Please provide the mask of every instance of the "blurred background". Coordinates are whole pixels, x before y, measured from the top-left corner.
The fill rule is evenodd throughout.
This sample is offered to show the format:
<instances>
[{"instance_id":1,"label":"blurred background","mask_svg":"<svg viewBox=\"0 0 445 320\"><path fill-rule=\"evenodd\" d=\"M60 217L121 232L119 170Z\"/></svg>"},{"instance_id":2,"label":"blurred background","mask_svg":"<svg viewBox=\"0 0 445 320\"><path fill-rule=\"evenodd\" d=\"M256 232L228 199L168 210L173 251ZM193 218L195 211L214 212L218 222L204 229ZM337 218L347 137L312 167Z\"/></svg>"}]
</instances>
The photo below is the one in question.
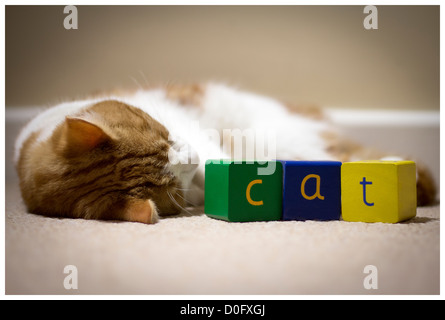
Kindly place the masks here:
<instances>
[{"instance_id":1,"label":"blurred background","mask_svg":"<svg viewBox=\"0 0 445 320\"><path fill-rule=\"evenodd\" d=\"M172 82L218 81L297 104L314 104L332 109L361 110L390 110L418 112L430 119L424 123L405 123L403 128L390 132L370 126L368 131L354 119L342 122L343 117L335 117L355 137L364 142L399 152L422 156L439 174L439 117L440 13L439 6L378 6L378 30L366 30L363 25L365 17L364 6L78 6L78 30L65 30L63 23L65 16L62 6L6 6L6 87L7 155L24 115L32 116L33 108L20 113L23 107L47 106L65 99L80 97L98 91L117 88L130 88L147 83ZM365 112L361 117L367 119Z\"/></svg>"},{"instance_id":2,"label":"blurred background","mask_svg":"<svg viewBox=\"0 0 445 320\"><path fill-rule=\"evenodd\" d=\"M378 30L365 30L363 6L78 6L78 30L65 30L63 6L6 6L6 106L42 105L108 88L135 86L135 82L186 81L220 80L275 97L296 102L345 107L368 108L439 109L439 6L378 6Z\"/></svg>"}]
</instances>

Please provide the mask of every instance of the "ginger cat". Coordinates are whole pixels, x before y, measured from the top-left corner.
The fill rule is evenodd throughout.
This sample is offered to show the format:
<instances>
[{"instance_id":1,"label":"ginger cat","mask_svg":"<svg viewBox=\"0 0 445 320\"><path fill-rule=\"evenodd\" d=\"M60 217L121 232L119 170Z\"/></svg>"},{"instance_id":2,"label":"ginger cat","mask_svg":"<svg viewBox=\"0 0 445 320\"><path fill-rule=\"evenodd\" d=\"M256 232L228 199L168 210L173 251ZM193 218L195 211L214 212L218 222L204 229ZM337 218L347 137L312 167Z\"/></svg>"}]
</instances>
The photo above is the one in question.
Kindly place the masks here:
<instances>
[{"instance_id":1,"label":"ginger cat","mask_svg":"<svg viewBox=\"0 0 445 320\"><path fill-rule=\"evenodd\" d=\"M352 161L368 159L380 159L386 155L351 142L338 134L320 110L293 108L271 98L239 90L220 84L208 84L157 86L136 91L102 96L78 101L62 103L43 112L24 127L16 142L15 161L20 180L22 196L30 212L48 216L94 219L106 219L153 223L161 215L177 214L185 207L192 205L202 205L204 200L204 165L207 158L229 158L233 156L233 146L221 146L221 140L203 139L202 132L190 130L191 123L198 123L201 130L211 129L224 139L228 129L251 129L257 132L273 131L276 137L275 158L298 160L329 160ZM435 200L436 190L429 172L418 165L418 205L428 205Z\"/></svg>"}]
</instances>

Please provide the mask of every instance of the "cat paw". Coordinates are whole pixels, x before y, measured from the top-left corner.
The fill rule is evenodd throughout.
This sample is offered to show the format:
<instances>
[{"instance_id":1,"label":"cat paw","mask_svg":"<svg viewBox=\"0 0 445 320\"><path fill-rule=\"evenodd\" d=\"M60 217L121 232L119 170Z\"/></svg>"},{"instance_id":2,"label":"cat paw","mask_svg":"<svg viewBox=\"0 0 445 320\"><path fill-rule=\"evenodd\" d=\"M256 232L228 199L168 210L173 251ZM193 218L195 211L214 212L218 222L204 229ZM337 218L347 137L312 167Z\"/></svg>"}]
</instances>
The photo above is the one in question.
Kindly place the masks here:
<instances>
[{"instance_id":1,"label":"cat paw","mask_svg":"<svg viewBox=\"0 0 445 320\"><path fill-rule=\"evenodd\" d=\"M139 222L147 224L151 224L157 222L158 218L158 213L155 205L153 201L149 200L134 200L129 203L124 211L123 220L134 222Z\"/></svg>"}]
</instances>

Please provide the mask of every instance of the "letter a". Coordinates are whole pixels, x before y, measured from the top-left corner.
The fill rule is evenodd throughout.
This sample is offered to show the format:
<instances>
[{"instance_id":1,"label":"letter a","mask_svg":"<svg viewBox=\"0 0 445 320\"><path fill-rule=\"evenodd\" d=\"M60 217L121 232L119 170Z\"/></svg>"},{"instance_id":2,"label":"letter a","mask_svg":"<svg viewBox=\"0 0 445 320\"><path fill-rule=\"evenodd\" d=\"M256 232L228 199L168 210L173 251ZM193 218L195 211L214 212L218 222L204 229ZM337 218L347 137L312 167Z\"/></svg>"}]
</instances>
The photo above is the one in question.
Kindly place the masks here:
<instances>
[{"instance_id":1,"label":"letter a","mask_svg":"<svg viewBox=\"0 0 445 320\"><path fill-rule=\"evenodd\" d=\"M319 200L324 200L324 195L323 197L320 193L320 176L315 174L308 174L303 180L301 184L301 193L304 198L308 200L312 200L316 198L321 199ZM308 179L310 179L311 178L315 178L316 180L316 192L311 196L306 195L305 190L305 185Z\"/></svg>"},{"instance_id":2,"label":"letter a","mask_svg":"<svg viewBox=\"0 0 445 320\"><path fill-rule=\"evenodd\" d=\"M378 276L377 268L373 265L369 265L365 266L363 273L369 274L365 277L363 284L365 289L369 290L370 289L378 289L378 279L377 274Z\"/></svg>"},{"instance_id":3,"label":"letter a","mask_svg":"<svg viewBox=\"0 0 445 320\"><path fill-rule=\"evenodd\" d=\"M66 265L64 269L64 274L68 274L64 279L64 288L68 290L73 289L78 289L78 274L77 267L72 265Z\"/></svg>"},{"instance_id":4,"label":"letter a","mask_svg":"<svg viewBox=\"0 0 445 320\"><path fill-rule=\"evenodd\" d=\"M365 7L363 13L369 13L369 15L365 17L364 21L363 22L364 28L368 30L373 29L378 29L378 12L376 7L372 5L369 5Z\"/></svg>"},{"instance_id":5,"label":"letter a","mask_svg":"<svg viewBox=\"0 0 445 320\"><path fill-rule=\"evenodd\" d=\"M65 17L63 24L65 29L69 30L70 29L78 29L78 24L77 7L75 6L69 5L71 6L65 6L64 8L64 12L65 14L69 13L69 15Z\"/></svg>"},{"instance_id":6,"label":"letter a","mask_svg":"<svg viewBox=\"0 0 445 320\"><path fill-rule=\"evenodd\" d=\"M255 201L251 199L250 193L251 189L254 184L262 184L262 180L258 179L256 180L254 180L249 183L246 190L246 196L247 200L251 205L258 206L263 205L263 201Z\"/></svg>"}]
</instances>

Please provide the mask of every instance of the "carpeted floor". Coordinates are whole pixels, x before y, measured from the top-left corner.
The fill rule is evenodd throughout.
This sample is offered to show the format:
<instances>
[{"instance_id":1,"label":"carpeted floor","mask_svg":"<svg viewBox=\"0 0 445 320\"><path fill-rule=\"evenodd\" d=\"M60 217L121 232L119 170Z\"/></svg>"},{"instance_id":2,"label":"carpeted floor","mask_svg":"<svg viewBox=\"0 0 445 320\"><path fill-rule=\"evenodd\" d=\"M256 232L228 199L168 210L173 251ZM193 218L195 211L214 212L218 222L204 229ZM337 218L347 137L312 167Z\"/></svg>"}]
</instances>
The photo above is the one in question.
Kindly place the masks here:
<instances>
[{"instance_id":1,"label":"carpeted floor","mask_svg":"<svg viewBox=\"0 0 445 320\"><path fill-rule=\"evenodd\" d=\"M373 224L332 221L230 223L209 218L198 209L195 213L163 219L155 225L121 222L109 222L47 218L27 213L21 201L17 183L6 183L5 261L5 282L6 294L82 294L217 295L262 295L401 294L439 294L440 285L439 252L440 205L418 209L417 217L407 222L398 224ZM63 273L66 265L73 265L77 268L78 289L65 289L64 281L74 277L74 273ZM364 280L371 275L378 289L365 289ZM377 273L368 274L363 269L368 265L375 265Z\"/></svg>"}]
</instances>

